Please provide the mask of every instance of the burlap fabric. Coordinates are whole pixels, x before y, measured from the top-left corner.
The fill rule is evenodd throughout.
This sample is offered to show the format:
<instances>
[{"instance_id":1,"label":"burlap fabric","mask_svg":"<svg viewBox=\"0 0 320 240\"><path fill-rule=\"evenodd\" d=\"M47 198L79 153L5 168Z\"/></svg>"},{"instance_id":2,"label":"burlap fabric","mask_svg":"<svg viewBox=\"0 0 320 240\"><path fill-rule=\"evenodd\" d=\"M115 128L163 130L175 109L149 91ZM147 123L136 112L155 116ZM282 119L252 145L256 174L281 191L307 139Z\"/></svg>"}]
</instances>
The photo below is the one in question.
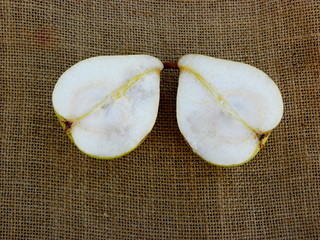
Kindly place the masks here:
<instances>
[{"instance_id":1,"label":"burlap fabric","mask_svg":"<svg viewBox=\"0 0 320 240\"><path fill-rule=\"evenodd\" d=\"M319 72L320 52L319 48L320 6L318 0L294 1L115 1L1 1L1 119L1 172L1 196L0 239L320 239L319 178ZM254 160L242 166L231 168L222 168L211 165L197 157L185 142L178 129L175 114L175 105L178 77L178 70L164 70L161 75L161 99L159 113L154 129L142 145L129 155L113 160L97 160L84 155L71 143L62 130L53 112L51 98L52 89L60 75L73 64L85 58L101 55L150 54L164 61L176 61L181 56L188 53L196 53L249 63L263 70L275 80L283 95L285 110L282 122L272 134L266 146Z\"/></svg>"}]
</instances>

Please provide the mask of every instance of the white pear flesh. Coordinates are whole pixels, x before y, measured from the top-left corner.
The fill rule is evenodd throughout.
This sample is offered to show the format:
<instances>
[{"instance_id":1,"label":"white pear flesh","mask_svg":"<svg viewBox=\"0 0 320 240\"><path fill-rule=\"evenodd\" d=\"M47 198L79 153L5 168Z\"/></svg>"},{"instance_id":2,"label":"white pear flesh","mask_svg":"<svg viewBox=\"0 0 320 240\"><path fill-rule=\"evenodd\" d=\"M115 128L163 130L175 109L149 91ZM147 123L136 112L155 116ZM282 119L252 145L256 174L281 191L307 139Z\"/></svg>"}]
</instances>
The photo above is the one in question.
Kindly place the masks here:
<instances>
[{"instance_id":1,"label":"white pear flesh","mask_svg":"<svg viewBox=\"0 0 320 240\"><path fill-rule=\"evenodd\" d=\"M100 56L87 59L76 64L63 73L56 84L52 96L53 106L60 122L69 136L80 150L93 157L100 158L113 158L118 157L130 152L138 146L148 134L154 126L158 112L160 83L160 71L164 68L160 60L154 57L146 55L130 55L128 56Z\"/></svg>"},{"instance_id":2,"label":"white pear flesh","mask_svg":"<svg viewBox=\"0 0 320 240\"><path fill-rule=\"evenodd\" d=\"M214 58L206 56L189 54L184 56L179 60L178 64L180 71L177 99L177 120L180 131L195 153L212 164L223 166L233 166L240 165L248 161L254 157L265 143L270 133L279 123L282 117L283 111L283 103L280 91L273 80L260 70L247 64Z\"/></svg>"}]
</instances>

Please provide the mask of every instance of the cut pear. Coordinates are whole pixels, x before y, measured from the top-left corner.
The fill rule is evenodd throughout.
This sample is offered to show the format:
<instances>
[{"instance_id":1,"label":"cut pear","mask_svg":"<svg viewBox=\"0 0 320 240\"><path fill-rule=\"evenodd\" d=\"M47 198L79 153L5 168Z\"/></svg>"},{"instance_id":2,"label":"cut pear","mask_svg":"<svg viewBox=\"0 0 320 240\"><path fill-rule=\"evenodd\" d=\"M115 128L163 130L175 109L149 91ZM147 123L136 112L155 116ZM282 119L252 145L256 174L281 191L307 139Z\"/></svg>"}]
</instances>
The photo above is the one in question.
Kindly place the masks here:
<instances>
[{"instance_id":1,"label":"cut pear","mask_svg":"<svg viewBox=\"0 0 320 240\"><path fill-rule=\"evenodd\" d=\"M60 122L68 135L79 149L90 156L98 158L113 158L118 157L130 152L139 145L151 130L155 122L157 116L159 101L159 86L160 72L163 68L163 65L159 59L146 55L133 55L129 56L102 56L90 58L82 61L76 64L62 74L54 89L52 99L54 108Z\"/></svg>"},{"instance_id":2,"label":"cut pear","mask_svg":"<svg viewBox=\"0 0 320 240\"><path fill-rule=\"evenodd\" d=\"M233 166L242 164L248 161L254 157L264 145L272 129L278 125L282 117L283 111L283 103L280 91L274 82L265 73L258 69L247 64L214 58L206 56L189 54L184 56L179 60L178 64L180 71L177 99L177 118L180 131L195 153L212 164L223 166Z\"/></svg>"}]
</instances>

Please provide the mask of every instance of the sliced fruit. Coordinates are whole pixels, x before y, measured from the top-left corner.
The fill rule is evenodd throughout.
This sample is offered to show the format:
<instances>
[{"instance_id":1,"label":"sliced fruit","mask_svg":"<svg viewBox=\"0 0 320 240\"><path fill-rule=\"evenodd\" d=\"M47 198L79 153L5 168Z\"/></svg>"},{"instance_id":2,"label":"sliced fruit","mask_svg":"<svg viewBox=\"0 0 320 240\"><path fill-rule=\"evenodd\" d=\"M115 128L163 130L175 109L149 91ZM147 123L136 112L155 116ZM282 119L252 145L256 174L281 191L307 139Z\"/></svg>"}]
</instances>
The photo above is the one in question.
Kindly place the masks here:
<instances>
[{"instance_id":1,"label":"sliced fruit","mask_svg":"<svg viewBox=\"0 0 320 240\"><path fill-rule=\"evenodd\" d=\"M177 117L179 128L181 132L195 153L204 159L211 163L222 166L233 166L242 164L248 161L254 157L264 145L270 133L279 123L282 117L283 111L283 101L279 90L276 84L264 73L260 70L247 64L214 58L206 56L189 54L184 56L179 60L178 64L180 71L177 99Z\"/></svg>"},{"instance_id":2,"label":"sliced fruit","mask_svg":"<svg viewBox=\"0 0 320 240\"><path fill-rule=\"evenodd\" d=\"M90 58L82 61L76 64L62 74L54 89L52 99L54 108L59 120L65 131L79 149L90 156L98 158L113 158L121 156L131 151L138 146L151 130L155 122L157 116L159 101L159 78L163 65L159 59L146 55L132 55L130 56L102 56Z\"/></svg>"}]
</instances>

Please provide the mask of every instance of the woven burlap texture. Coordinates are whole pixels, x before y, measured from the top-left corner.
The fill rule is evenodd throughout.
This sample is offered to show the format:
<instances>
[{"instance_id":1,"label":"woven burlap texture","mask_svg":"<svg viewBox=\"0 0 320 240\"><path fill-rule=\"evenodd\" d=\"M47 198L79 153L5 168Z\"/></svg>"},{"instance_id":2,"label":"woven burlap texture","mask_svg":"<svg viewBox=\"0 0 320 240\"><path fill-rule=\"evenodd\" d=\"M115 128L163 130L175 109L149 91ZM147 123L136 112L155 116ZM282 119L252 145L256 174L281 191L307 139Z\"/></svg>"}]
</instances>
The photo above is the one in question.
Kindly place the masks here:
<instances>
[{"instance_id":1,"label":"woven burlap texture","mask_svg":"<svg viewBox=\"0 0 320 240\"><path fill-rule=\"evenodd\" d=\"M1 2L1 107L1 167L0 198L1 204L0 239L320 239L319 178L319 118L320 6L318 0L294 1L231 1L116 1L5 1ZM179 71L175 69L165 69L161 74L161 98L158 118L152 131L140 147L126 156L111 160L101 160L88 157L79 151L66 136L58 122L52 107L51 96L56 81L63 72L78 61L94 56L105 55L149 54L165 61L174 62L187 53L203 54L220 58L248 63L266 72L278 85L284 100L284 115L281 123L273 132L265 148L250 162L242 166L230 168L217 167L206 162L194 154L183 138L177 127L175 105Z\"/></svg>"}]
</instances>

